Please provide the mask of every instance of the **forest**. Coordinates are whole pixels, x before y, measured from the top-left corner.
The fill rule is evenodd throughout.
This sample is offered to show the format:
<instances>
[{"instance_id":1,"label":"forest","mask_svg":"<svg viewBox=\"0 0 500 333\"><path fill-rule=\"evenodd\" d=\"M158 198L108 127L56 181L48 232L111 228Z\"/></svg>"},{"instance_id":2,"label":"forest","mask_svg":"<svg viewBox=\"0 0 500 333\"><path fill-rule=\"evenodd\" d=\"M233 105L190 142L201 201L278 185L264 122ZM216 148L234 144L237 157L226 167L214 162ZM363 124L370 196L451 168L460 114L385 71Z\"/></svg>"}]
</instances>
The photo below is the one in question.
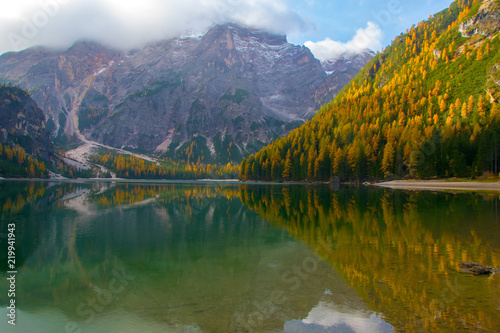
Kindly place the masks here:
<instances>
[{"instance_id":1,"label":"forest","mask_svg":"<svg viewBox=\"0 0 500 333\"><path fill-rule=\"evenodd\" d=\"M12 147L5 143L3 145L0 143L0 177L17 178L49 178L49 170L56 172L67 178L89 178L93 176L92 170L82 170L68 164L59 158L57 158L57 162L53 165L49 163L46 165L45 161L39 159L33 156L27 155L24 149L19 144Z\"/></svg>"},{"instance_id":2,"label":"forest","mask_svg":"<svg viewBox=\"0 0 500 333\"><path fill-rule=\"evenodd\" d=\"M48 176L48 172L44 161L38 161L38 159L27 155L23 148L18 145L11 147L4 143L3 146L0 142L0 175L4 177L15 177L44 178Z\"/></svg>"},{"instance_id":3,"label":"forest","mask_svg":"<svg viewBox=\"0 0 500 333\"><path fill-rule=\"evenodd\" d=\"M492 1L486 9L479 0L460 0L452 3L450 8L420 23L394 39L391 45L374 57L334 100L322 107L311 121L244 160L241 165L240 178L246 180L328 181L336 176L343 180L364 180L413 178L420 179L455 177L475 177L499 174L500 125L499 104L500 96L500 40L497 27L489 32L488 26L479 28L487 31L486 35L474 33L474 27L465 32L461 24L475 17L480 10L483 18L500 11L500 1Z\"/></svg>"},{"instance_id":4,"label":"forest","mask_svg":"<svg viewBox=\"0 0 500 333\"><path fill-rule=\"evenodd\" d=\"M104 152L93 156L89 159L93 162L104 166L113 172L115 172L117 177L129 179L187 179L191 180L208 178L215 179L235 179L238 175L239 166L229 163L225 165L207 164L201 163L177 162L170 159L166 158L157 163L150 162L133 155L125 155L112 152Z\"/></svg>"}]
</instances>

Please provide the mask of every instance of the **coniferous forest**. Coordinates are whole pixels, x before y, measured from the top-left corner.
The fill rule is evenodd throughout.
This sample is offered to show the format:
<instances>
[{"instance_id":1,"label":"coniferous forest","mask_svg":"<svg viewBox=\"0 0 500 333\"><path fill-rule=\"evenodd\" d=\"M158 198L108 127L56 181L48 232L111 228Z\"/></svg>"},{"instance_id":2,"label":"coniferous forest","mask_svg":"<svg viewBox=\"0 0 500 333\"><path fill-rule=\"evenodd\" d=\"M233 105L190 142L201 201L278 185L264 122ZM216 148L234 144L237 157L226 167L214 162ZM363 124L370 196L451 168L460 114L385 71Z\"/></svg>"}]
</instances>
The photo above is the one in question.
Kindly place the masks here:
<instances>
[{"instance_id":1,"label":"coniferous forest","mask_svg":"<svg viewBox=\"0 0 500 333\"><path fill-rule=\"evenodd\" d=\"M337 176L344 180L411 178L426 179L438 177L473 177L499 173L500 143L500 51L499 22L500 1L457 0L447 9L412 27L407 32L396 37L390 46L374 57L334 100L322 107L311 121L244 160L241 165L240 177L244 180L294 180L327 181Z\"/></svg>"}]
</instances>

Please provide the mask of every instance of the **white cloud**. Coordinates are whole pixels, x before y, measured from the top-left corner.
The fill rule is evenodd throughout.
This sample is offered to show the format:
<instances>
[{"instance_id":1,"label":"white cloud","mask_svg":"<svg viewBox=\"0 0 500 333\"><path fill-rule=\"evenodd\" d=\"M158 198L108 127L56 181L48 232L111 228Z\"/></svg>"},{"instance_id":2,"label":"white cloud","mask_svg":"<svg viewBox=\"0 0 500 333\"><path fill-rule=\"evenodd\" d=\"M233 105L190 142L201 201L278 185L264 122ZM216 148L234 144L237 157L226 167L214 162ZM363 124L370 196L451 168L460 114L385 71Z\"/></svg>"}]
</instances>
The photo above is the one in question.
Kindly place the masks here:
<instances>
[{"instance_id":1,"label":"white cloud","mask_svg":"<svg viewBox=\"0 0 500 333\"><path fill-rule=\"evenodd\" d=\"M211 25L232 22L255 28L265 29L271 32L280 33L300 32L308 29L309 25L300 14L289 7L286 0L123 0L18 0L14 1L3 1L0 5L0 54L6 51L17 50L35 45L44 45L56 47L67 47L80 38L95 40L120 48L131 48L140 46L151 41L176 37L186 33L205 32Z\"/></svg>"},{"instance_id":2,"label":"white cloud","mask_svg":"<svg viewBox=\"0 0 500 333\"><path fill-rule=\"evenodd\" d=\"M368 21L367 27L358 29L354 37L350 41L346 42L335 41L329 38L318 42L307 41L305 44L319 60L335 60L345 54L353 55L361 53L367 49L377 51L382 48L381 40L383 36L382 30L374 23Z\"/></svg>"}]
</instances>

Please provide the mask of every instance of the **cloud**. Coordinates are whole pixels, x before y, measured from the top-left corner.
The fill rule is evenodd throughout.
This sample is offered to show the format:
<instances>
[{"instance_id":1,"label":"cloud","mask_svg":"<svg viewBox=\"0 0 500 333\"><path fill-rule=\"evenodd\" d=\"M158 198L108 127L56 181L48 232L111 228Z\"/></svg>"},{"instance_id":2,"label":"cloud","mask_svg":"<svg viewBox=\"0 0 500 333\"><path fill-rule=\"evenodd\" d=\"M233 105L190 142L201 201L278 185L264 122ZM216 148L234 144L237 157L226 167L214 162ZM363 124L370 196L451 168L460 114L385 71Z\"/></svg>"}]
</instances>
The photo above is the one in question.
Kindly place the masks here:
<instances>
[{"instance_id":1,"label":"cloud","mask_svg":"<svg viewBox=\"0 0 500 333\"><path fill-rule=\"evenodd\" d=\"M304 45L310 49L318 60L336 60L345 54L352 55L360 54L367 49L375 51L380 50L382 46L381 40L383 36L382 30L374 23L368 21L366 28L362 28L358 29L354 37L349 41L344 43L327 38L325 40L317 42L307 41Z\"/></svg>"},{"instance_id":2,"label":"cloud","mask_svg":"<svg viewBox=\"0 0 500 333\"><path fill-rule=\"evenodd\" d=\"M300 14L289 7L286 0L141 0L17 0L15 1L4 1L0 6L0 53L11 50L18 50L35 45L43 45L62 48L67 47L79 39L95 40L122 49L128 49L140 46L151 41L176 37L188 33L204 33L211 25L231 22L254 28L264 29L276 33L304 32L311 26Z\"/></svg>"}]
</instances>

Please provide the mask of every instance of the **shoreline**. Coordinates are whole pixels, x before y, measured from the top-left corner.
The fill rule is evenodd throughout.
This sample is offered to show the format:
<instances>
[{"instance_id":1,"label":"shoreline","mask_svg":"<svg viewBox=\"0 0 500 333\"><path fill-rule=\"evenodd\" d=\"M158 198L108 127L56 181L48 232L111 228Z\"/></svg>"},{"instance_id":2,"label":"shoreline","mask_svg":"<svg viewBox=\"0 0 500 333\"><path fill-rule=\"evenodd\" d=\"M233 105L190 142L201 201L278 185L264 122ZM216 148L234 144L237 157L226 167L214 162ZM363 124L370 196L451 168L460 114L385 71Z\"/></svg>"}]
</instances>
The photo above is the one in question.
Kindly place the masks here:
<instances>
[{"instance_id":1,"label":"shoreline","mask_svg":"<svg viewBox=\"0 0 500 333\"><path fill-rule=\"evenodd\" d=\"M486 182L477 182L438 180L398 180L386 182L369 184L372 186L392 189L405 190L417 190L440 191L448 190L471 191L496 191L500 192L500 181Z\"/></svg>"},{"instance_id":2,"label":"shoreline","mask_svg":"<svg viewBox=\"0 0 500 333\"><path fill-rule=\"evenodd\" d=\"M283 183L271 182L244 182L237 179L200 179L196 180L192 179L136 179L114 178L78 178L74 179L68 178L6 178L0 177L0 182L35 182L58 183L109 183L152 184L186 184L215 185L283 185Z\"/></svg>"},{"instance_id":3,"label":"shoreline","mask_svg":"<svg viewBox=\"0 0 500 333\"><path fill-rule=\"evenodd\" d=\"M79 183L92 182L115 183L157 183L161 184L166 183L222 183L230 184L241 183L241 181L234 179L198 179L200 180L188 179L183 180L181 179L137 179L115 178L47 178L6 178L0 177L0 183L1 181L38 182L66 182Z\"/></svg>"},{"instance_id":4,"label":"shoreline","mask_svg":"<svg viewBox=\"0 0 500 333\"><path fill-rule=\"evenodd\" d=\"M65 178L6 178L0 177L0 182L4 181L23 182L54 182L83 183L117 183L170 184L204 184L208 185L213 184L242 185L323 185L332 184L329 182L274 182L252 181L243 181L236 179L201 179L195 180L183 179L136 179L114 178L79 178L75 179ZM361 186L382 188L398 190L414 190L437 191L487 191L500 192L500 180L488 182L468 181L455 181L443 179L441 180L398 180L375 183L362 183L356 184ZM341 183L341 186L348 186L353 185L352 183Z\"/></svg>"}]
</instances>

